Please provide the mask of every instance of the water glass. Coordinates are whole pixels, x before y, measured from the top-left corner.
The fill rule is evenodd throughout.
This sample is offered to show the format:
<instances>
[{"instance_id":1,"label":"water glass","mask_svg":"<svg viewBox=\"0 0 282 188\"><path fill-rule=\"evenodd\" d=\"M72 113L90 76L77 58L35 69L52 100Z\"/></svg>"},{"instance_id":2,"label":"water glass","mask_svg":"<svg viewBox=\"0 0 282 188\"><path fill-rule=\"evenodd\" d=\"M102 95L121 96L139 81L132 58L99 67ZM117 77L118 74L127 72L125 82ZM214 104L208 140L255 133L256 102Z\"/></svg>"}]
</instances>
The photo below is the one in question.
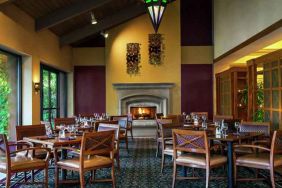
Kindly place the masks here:
<instances>
[{"instance_id":1,"label":"water glass","mask_svg":"<svg viewBox=\"0 0 282 188\"><path fill-rule=\"evenodd\" d=\"M237 131L237 135L239 135L240 122L235 122L234 125Z\"/></svg>"}]
</instances>

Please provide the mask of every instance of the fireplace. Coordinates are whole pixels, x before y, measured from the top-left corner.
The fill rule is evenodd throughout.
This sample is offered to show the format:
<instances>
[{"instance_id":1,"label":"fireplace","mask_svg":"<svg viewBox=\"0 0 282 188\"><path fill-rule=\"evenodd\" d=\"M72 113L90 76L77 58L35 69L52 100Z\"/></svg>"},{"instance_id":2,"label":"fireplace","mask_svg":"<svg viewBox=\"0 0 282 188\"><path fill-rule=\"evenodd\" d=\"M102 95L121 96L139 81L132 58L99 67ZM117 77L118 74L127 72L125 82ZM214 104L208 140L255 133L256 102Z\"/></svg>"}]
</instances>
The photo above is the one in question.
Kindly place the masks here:
<instances>
[{"instance_id":1,"label":"fireplace","mask_svg":"<svg viewBox=\"0 0 282 188\"><path fill-rule=\"evenodd\" d=\"M147 120L154 119L156 111L156 106L138 106L140 107L136 106L138 107L130 107L130 113L132 114L133 118L133 120Z\"/></svg>"}]
</instances>

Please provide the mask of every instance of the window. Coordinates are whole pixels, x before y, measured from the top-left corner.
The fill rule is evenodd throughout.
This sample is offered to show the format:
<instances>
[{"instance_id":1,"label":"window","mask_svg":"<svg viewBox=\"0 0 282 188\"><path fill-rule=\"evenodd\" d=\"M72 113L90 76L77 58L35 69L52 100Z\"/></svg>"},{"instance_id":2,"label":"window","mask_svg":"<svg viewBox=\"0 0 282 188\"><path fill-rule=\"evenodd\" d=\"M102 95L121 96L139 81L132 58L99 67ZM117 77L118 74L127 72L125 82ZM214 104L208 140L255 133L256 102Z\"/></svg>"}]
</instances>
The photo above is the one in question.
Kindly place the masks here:
<instances>
[{"instance_id":1,"label":"window","mask_svg":"<svg viewBox=\"0 0 282 188\"><path fill-rule=\"evenodd\" d=\"M60 117L64 117L66 114L66 75L65 73L45 65L41 65L41 84L42 82L41 89L41 120L46 121L53 123L54 118Z\"/></svg>"},{"instance_id":2,"label":"window","mask_svg":"<svg viewBox=\"0 0 282 188\"><path fill-rule=\"evenodd\" d=\"M22 63L21 56L16 55L6 51L0 49L0 110L1 108L0 114L1 118L0 123L0 132L7 134L9 138L14 139L15 137L15 126L22 124L21 101L21 73L22 75L21 67Z\"/></svg>"}]
</instances>

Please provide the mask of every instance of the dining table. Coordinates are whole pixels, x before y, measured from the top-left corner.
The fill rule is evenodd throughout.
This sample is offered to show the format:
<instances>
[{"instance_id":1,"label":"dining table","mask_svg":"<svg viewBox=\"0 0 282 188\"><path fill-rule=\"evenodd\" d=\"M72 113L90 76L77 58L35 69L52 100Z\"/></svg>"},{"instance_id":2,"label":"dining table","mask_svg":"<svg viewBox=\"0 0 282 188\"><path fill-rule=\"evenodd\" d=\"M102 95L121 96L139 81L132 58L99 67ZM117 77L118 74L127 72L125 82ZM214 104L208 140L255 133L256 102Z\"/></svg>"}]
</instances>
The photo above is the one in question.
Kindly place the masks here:
<instances>
[{"instance_id":1,"label":"dining table","mask_svg":"<svg viewBox=\"0 0 282 188\"><path fill-rule=\"evenodd\" d=\"M240 143L241 141L248 140L254 140L263 135L263 133L253 132L249 132L251 133L228 133L227 135L219 134L210 134L208 135L208 139L211 141L219 141L227 144L227 153L228 171L227 177L228 179L228 188L232 188L235 186L234 177L234 168L233 163L234 165L233 156L233 144L236 143Z\"/></svg>"},{"instance_id":2,"label":"dining table","mask_svg":"<svg viewBox=\"0 0 282 188\"><path fill-rule=\"evenodd\" d=\"M66 133L65 136L65 138L60 138L56 135L51 137L49 137L45 135L40 136L24 137L23 140L35 144L39 144L49 148L53 151L57 148L59 148L65 146L71 146L78 145L81 143L82 137L82 133L80 133L76 135L68 133ZM67 158L67 150L62 150L61 153L61 158L63 159ZM65 180L67 175L65 170L62 170L62 179Z\"/></svg>"}]
</instances>

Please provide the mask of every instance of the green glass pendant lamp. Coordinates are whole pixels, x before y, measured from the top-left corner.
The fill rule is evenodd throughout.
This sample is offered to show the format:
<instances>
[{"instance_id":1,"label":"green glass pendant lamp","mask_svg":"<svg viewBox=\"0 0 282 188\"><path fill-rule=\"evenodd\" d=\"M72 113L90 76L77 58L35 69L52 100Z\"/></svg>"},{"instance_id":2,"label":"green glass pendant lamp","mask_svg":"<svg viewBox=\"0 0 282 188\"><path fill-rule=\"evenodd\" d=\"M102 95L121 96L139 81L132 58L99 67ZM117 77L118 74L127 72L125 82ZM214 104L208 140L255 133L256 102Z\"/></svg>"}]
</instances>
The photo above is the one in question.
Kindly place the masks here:
<instances>
[{"instance_id":1,"label":"green glass pendant lamp","mask_svg":"<svg viewBox=\"0 0 282 188\"><path fill-rule=\"evenodd\" d=\"M156 33L157 33L164 13L167 5L168 4L168 0L145 0L145 4L154 28L155 32Z\"/></svg>"}]
</instances>

